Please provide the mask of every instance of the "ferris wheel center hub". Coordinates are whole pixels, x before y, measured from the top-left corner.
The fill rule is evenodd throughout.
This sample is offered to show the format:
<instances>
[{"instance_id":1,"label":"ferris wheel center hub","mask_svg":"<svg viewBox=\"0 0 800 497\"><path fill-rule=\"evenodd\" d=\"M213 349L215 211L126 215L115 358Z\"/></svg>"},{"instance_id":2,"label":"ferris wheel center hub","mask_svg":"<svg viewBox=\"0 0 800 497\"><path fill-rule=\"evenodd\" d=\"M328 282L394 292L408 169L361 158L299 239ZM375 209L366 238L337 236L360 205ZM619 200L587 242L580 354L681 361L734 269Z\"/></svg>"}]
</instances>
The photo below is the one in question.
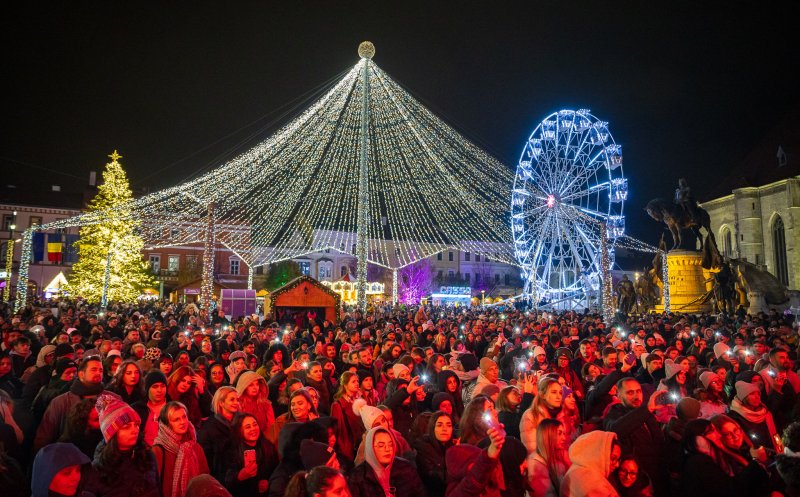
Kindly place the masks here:
<instances>
[{"instance_id":1,"label":"ferris wheel center hub","mask_svg":"<svg viewBox=\"0 0 800 497\"><path fill-rule=\"evenodd\" d=\"M554 195L551 194L547 196L546 204L548 208L552 208L554 207L556 203L556 199Z\"/></svg>"}]
</instances>

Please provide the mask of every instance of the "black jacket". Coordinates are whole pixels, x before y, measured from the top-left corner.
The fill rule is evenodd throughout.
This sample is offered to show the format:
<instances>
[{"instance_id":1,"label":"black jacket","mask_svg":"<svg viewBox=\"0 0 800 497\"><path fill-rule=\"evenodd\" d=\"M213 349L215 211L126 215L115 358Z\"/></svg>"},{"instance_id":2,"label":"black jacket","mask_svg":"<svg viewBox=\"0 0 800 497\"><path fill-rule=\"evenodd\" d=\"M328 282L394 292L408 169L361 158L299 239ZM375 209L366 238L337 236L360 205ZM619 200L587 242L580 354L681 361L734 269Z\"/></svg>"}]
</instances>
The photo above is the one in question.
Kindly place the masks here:
<instances>
[{"instance_id":1,"label":"black jacket","mask_svg":"<svg viewBox=\"0 0 800 497\"><path fill-rule=\"evenodd\" d=\"M411 463L402 458L396 457L392 465L390 477L390 485L396 489L394 497L423 497L427 495L419 475ZM368 463L364 462L355 467L348 478L348 484L352 497L372 497L385 495L383 489L378 481L374 471Z\"/></svg>"},{"instance_id":2,"label":"black jacket","mask_svg":"<svg viewBox=\"0 0 800 497\"><path fill-rule=\"evenodd\" d=\"M430 496L443 496L446 489L446 469L445 458L446 450L453 445L452 442L445 445L436 440L432 439L429 435L425 435L420 438L413 441L413 447L416 452L416 462L417 470Z\"/></svg>"},{"instance_id":3,"label":"black jacket","mask_svg":"<svg viewBox=\"0 0 800 497\"><path fill-rule=\"evenodd\" d=\"M663 489L666 485L668 476L664 459L665 439L661 426L645 404L637 408L626 407L622 404L615 404L609 410L604 420L603 425L604 430L616 433L624 454L634 454L639 461L640 466L650 477L656 489Z\"/></svg>"},{"instance_id":4,"label":"black jacket","mask_svg":"<svg viewBox=\"0 0 800 497\"><path fill-rule=\"evenodd\" d=\"M764 469L755 461L751 461L745 470L732 477L725 473L709 456L702 454L691 454L686 458L681 477L681 489L680 496L685 497L751 497L759 495L757 489L762 488L768 478Z\"/></svg>"},{"instance_id":5,"label":"black jacket","mask_svg":"<svg viewBox=\"0 0 800 497\"><path fill-rule=\"evenodd\" d=\"M231 432L230 426L215 416L210 416L201 426L197 432L197 440L203 449L212 475L219 481L224 481L225 474L227 465L225 464L224 455Z\"/></svg>"}]
</instances>

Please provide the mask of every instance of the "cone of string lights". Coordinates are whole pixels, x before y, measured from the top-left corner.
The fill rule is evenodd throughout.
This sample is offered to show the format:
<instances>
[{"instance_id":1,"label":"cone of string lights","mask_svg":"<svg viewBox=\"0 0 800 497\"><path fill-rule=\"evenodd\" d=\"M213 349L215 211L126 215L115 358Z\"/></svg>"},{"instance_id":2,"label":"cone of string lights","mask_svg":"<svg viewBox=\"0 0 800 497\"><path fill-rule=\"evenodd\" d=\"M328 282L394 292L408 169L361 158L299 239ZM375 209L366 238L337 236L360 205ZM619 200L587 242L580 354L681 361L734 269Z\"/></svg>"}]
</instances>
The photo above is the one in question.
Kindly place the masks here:
<instances>
[{"instance_id":1,"label":"cone of string lights","mask_svg":"<svg viewBox=\"0 0 800 497\"><path fill-rule=\"evenodd\" d=\"M358 257L360 277L365 277L367 263L396 270L447 249L491 255L495 260L515 264L511 247L511 236L505 199L509 198L513 177L510 169L475 145L421 104L376 65L374 45L366 41L359 46L359 60L350 71L296 117L252 148L190 181L135 199L118 210L134 222L147 248L206 243L209 217L213 216L213 241L235 253L250 269L328 249ZM38 227L40 231L101 224L108 212L91 212Z\"/></svg>"}]
</instances>

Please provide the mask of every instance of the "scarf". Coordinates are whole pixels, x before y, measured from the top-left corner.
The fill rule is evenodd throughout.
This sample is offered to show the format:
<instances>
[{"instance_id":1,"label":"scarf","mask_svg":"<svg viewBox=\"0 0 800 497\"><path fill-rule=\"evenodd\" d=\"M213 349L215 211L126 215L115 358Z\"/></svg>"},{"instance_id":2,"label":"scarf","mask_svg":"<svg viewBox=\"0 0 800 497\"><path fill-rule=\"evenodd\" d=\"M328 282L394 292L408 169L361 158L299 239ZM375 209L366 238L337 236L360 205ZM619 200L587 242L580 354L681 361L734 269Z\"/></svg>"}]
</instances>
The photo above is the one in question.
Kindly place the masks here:
<instances>
[{"instance_id":1,"label":"scarf","mask_svg":"<svg viewBox=\"0 0 800 497\"><path fill-rule=\"evenodd\" d=\"M761 404L758 409L753 410L745 406L736 396L731 403L731 411L736 412L748 421L748 422L756 424L766 423L767 427L773 447L775 450L779 449L775 446L774 437L777 432L773 417L765 405Z\"/></svg>"},{"instance_id":2,"label":"scarf","mask_svg":"<svg viewBox=\"0 0 800 497\"><path fill-rule=\"evenodd\" d=\"M172 497L180 497L184 496L190 479L199 474L200 470L200 464L193 446L196 444L196 434L194 426L189 422L189 430L183 437L179 436L167 425L160 423L158 433L154 441L154 445L160 445L165 451L176 455L175 465L172 477Z\"/></svg>"}]
</instances>

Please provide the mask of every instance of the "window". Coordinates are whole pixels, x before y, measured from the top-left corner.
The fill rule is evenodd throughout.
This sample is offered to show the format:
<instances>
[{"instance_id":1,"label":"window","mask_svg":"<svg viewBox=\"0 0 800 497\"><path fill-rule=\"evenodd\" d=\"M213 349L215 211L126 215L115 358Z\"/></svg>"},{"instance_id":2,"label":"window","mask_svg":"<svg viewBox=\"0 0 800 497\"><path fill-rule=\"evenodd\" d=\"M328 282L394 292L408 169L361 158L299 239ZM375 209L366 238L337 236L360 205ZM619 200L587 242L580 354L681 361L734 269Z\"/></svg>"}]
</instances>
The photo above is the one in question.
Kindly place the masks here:
<instances>
[{"instance_id":1,"label":"window","mask_svg":"<svg viewBox=\"0 0 800 497\"><path fill-rule=\"evenodd\" d=\"M451 281L455 276L455 272L452 270L448 270L448 277Z\"/></svg>"},{"instance_id":2,"label":"window","mask_svg":"<svg viewBox=\"0 0 800 497\"><path fill-rule=\"evenodd\" d=\"M264 270L263 266L259 266L255 268L255 274L258 275L263 275L264 271Z\"/></svg>"},{"instance_id":3,"label":"window","mask_svg":"<svg viewBox=\"0 0 800 497\"><path fill-rule=\"evenodd\" d=\"M354 256L357 252L357 246L356 244L352 244L352 254L354 254Z\"/></svg>"},{"instance_id":4,"label":"window","mask_svg":"<svg viewBox=\"0 0 800 497\"><path fill-rule=\"evenodd\" d=\"M327 254L331 253L330 252L330 248L329 247L327 248L323 251Z\"/></svg>"},{"instance_id":5,"label":"window","mask_svg":"<svg viewBox=\"0 0 800 497\"><path fill-rule=\"evenodd\" d=\"M179 270L179 266L180 256L178 255L169 255L168 258L168 270L171 271L177 271Z\"/></svg>"},{"instance_id":6,"label":"window","mask_svg":"<svg viewBox=\"0 0 800 497\"><path fill-rule=\"evenodd\" d=\"M465 252L464 255L464 261L470 261L471 256L470 252Z\"/></svg>"},{"instance_id":7,"label":"window","mask_svg":"<svg viewBox=\"0 0 800 497\"><path fill-rule=\"evenodd\" d=\"M310 275L311 269L310 262L308 261L299 261L298 264L301 274L308 276Z\"/></svg>"},{"instance_id":8,"label":"window","mask_svg":"<svg viewBox=\"0 0 800 497\"><path fill-rule=\"evenodd\" d=\"M152 271L156 273L160 271L160 255L151 255L149 256L150 266L151 264Z\"/></svg>"},{"instance_id":9,"label":"window","mask_svg":"<svg viewBox=\"0 0 800 497\"><path fill-rule=\"evenodd\" d=\"M323 279L330 280L332 275L332 267L330 263L320 263L318 269L318 279L322 280Z\"/></svg>"},{"instance_id":10,"label":"window","mask_svg":"<svg viewBox=\"0 0 800 497\"><path fill-rule=\"evenodd\" d=\"M497 273L495 275L495 284L499 284L500 282L500 275L501 274Z\"/></svg>"},{"instance_id":11,"label":"window","mask_svg":"<svg viewBox=\"0 0 800 497\"><path fill-rule=\"evenodd\" d=\"M789 282L788 277L787 255L784 224L781 217L777 216L773 224L772 234L773 240L773 246L775 261L774 274L783 285L788 286Z\"/></svg>"},{"instance_id":12,"label":"window","mask_svg":"<svg viewBox=\"0 0 800 497\"><path fill-rule=\"evenodd\" d=\"M442 259L442 254L440 251L437 255L437 260L441 261Z\"/></svg>"},{"instance_id":13,"label":"window","mask_svg":"<svg viewBox=\"0 0 800 497\"><path fill-rule=\"evenodd\" d=\"M490 259L488 255L486 254L484 254L484 261L486 262L490 262Z\"/></svg>"},{"instance_id":14,"label":"window","mask_svg":"<svg viewBox=\"0 0 800 497\"><path fill-rule=\"evenodd\" d=\"M469 273L464 273L464 281L466 284L470 284L471 278L471 274Z\"/></svg>"},{"instance_id":15,"label":"window","mask_svg":"<svg viewBox=\"0 0 800 497\"><path fill-rule=\"evenodd\" d=\"M188 255L186 256L185 257L185 263L187 268L196 269L194 268L199 268L199 259L197 255Z\"/></svg>"},{"instance_id":16,"label":"window","mask_svg":"<svg viewBox=\"0 0 800 497\"><path fill-rule=\"evenodd\" d=\"M481 258L480 254L476 254L475 257L475 262L480 262Z\"/></svg>"},{"instance_id":17,"label":"window","mask_svg":"<svg viewBox=\"0 0 800 497\"><path fill-rule=\"evenodd\" d=\"M229 274L233 275L237 275L239 274L240 262L238 259L230 259L230 269Z\"/></svg>"},{"instance_id":18,"label":"window","mask_svg":"<svg viewBox=\"0 0 800 497\"><path fill-rule=\"evenodd\" d=\"M448 254L448 260L452 262L454 260L453 256L453 252L451 250Z\"/></svg>"},{"instance_id":19,"label":"window","mask_svg":"<svg viewBox=\"0 0 800 497\"><path fill-rule=\"evenodd\" d=\"M481 283L481 275L480 273L476 273L475 276L475 284L478 285Z\"/></svg>"},{"instance_id":20,"label":"window","mask_svg":"<svg viewBox=\"0 0 800 497\"><path fill-rule=\"evenodd\" d=\"M733 253L732 244L732 234L730 229L725 228L723 232L723 248L722 252L725 257L731 258Z\"/></svg>"},{"instance_id":21,"label":"window","mask_svg":"<svg viewBox=\"0 0 800 497\"><path fill-rule=\"evenodd\" d=\"M510 286L510 276L509 274L505 274L504 277L504 284L508 286L509 284Z\"/></svg>"},{"instance_id":22,"label":"window","mask_svg":"<svg viewBox=\"0 0 800 497\"><path fill-rule=\"evenodd\" d=\"M437 277L440 281L443 277L443 271L441 270L440 269L437 273Z\"/></svg>"},{"instance_id":23,"label":"window","mask_svg":"<svg viewBox=\"0 0 800 497\"><path fill-rule=\"evenodd\" d=\"M341 266L340 271L340 277L344 277L348 272L348 270L347 266Z\"/></svg>"},{"instance_id":24,"label":"window","mask_svg":"<svg viewBox=\"0 0 800 497\"><path fill-rule=\"evenodd\" d=\"M10 231L10 226L15 223L14 222L14 216L10 214L6 214L8 215L3 215L3 226L2 224L3 231Z\"/></svg>"},{"instance_id":25,"label":"window","mask_svg":"<svg viewBox=\"0 0 800 497\"><path fill-rule=\"evenodd\" d=\"M43 223L43 218L40 216L30 216L29 227L37 226L41 226Z\"/></svg>"}]
</instances>

